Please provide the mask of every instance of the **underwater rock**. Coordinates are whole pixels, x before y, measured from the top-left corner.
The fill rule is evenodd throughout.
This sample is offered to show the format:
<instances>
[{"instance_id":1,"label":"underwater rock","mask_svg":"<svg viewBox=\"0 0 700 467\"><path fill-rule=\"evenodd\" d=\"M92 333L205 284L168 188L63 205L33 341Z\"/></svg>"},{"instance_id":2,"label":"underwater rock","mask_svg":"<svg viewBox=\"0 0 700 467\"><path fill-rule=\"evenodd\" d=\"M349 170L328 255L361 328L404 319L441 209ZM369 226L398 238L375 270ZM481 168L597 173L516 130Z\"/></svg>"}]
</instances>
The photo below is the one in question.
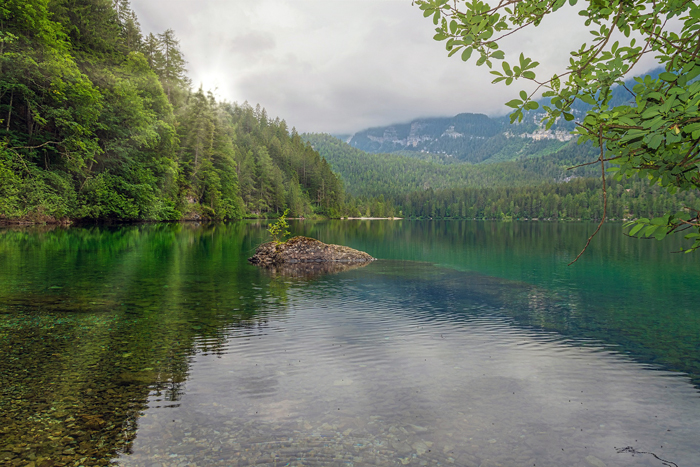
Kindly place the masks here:
<instances>
[{"instance_id":1,"label":"underwater rock","mask_svg":"<svg viewBox=\"0 0 700 467\"><path fill-rule=\"evenodd\" d=\"M365 267L371 263L367 261L365 262L316 262L294 263L270 264L260 264L272 277L281 276L299 279L313 279L323 275L334 274L350 270Z\"/></svg>"},{"instance_id":2,"label":"underwater rock","mask_svg":"<svg viewBox=\"0 0 700 467\"><path fill-rule=\"evenodd\" d=\"M375 260L369 254L344 246L329 244L307 237L296 236L283 243L270 242L260 245L256 250L256 254L247 260L253 264L268 267L293 264L316 263L368 263Z\"/></svg>"}]
</instances>

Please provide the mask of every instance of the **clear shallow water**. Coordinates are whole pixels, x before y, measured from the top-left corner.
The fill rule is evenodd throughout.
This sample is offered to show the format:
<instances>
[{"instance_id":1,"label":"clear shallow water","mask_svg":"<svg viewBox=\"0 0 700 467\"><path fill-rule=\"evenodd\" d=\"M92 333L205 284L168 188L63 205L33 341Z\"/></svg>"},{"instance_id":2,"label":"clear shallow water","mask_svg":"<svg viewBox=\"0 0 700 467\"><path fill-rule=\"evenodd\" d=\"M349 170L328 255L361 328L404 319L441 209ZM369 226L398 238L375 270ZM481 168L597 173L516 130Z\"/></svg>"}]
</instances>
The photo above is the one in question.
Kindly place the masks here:
<instances>
[{"instance_id":1,"label":"clear shallow water","mask_svg":"<svg viewBox=\"0 0 700 467\"><path fill-rule=\"evenodd\" d=\"M7 230L0 232L0 345L2 349L0 407L0 460L10 465L94 465L110 461L124 466L183 465L327 465L591 466L664 465L652 455L617 453L616 448L631 446L684 466L699 465L700 401L697 388L700 339L696 302L698 271L694 257L672 256L657 243L614 243L618 226L609 226L601 243L574 271L564 264L582 243L590 226L552 224L329 222L293 226L323 239L361 248L382 259L364 268L311 278L272 276L244 262L264 234L254 223L223 226L142 226L117 229Z\"/></svg>"}]
</instances>

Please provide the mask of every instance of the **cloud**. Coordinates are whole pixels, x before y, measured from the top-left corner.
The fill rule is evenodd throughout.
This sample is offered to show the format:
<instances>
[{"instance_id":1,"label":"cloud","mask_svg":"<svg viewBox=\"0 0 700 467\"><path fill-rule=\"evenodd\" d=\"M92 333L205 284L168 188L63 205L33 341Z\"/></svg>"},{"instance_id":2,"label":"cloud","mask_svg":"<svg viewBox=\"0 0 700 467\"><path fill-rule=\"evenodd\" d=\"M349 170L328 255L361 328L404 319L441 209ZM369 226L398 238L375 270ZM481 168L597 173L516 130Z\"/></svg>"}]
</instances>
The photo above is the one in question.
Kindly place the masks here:
<instances>
[{"instance_id":1,"label":"cloud","mask_svg":"<svg viewBox=\"0 0 700 467\"><path fill-rule=\"evenodd\" d=\"M235 37L229 41L229 46L228 50L233 53L237 53L245 56L250 59L262 59L266 54L268 52L274 51L276 44L275 38L272 35L259 32L250 32Z\"/></svg>"},{"instance_id":2,"label":"cloud","mask_svg":"<svg viewBox=\"0 0 700 467\"><path fill-rule=\"evenodd\" d=\"M195 86L211 89L221 98L229 101L259 103L273 116L279 116L300 131L350 133L368 127L406 121L419 117L453 115L464 111L494 115L507 113L503 103L515 96L520 88L489 84L492 78L487 69L464 63L457 57L448 58L443 44L433 41L434 25L408 0L131 0L145 33L174 29L188 61L189 74ZM548 76L565 67L568 53L588 38L573 7L544 22L537 31L513 36L504 43L505 50L515 53L524 50L543 64L542 76Z\"/></svg>"}]
</instances>

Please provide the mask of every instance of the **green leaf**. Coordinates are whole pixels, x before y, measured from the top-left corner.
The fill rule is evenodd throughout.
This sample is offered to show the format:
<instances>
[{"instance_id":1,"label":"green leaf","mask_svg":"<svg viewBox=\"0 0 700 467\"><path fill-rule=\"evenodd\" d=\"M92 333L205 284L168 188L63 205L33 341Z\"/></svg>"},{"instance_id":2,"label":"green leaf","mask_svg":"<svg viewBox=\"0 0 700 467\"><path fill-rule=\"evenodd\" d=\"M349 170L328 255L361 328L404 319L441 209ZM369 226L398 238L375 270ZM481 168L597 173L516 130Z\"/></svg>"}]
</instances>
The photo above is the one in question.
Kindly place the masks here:
<instances>
[{"instance_id":1,"label":"green leaf","mask_svg":"<svg viewBox=\"0 0 700 467\"><path fill-rule=\"evenodd\" d=\"M507 62L502 62L502 67L506 75L511 76L513 75L513 73L510 66Z\"/></svg>"},{"instance_id":2,"label":"green leaf","mask_svg":"<svg viewBox=\"0 0 700 467\"><path fill-rule=\"evenodd\" d=\"M667 225L669 220L668 217L658 217L652 219L651 222L652 225L663 226Z\"/></svg>"},{"instance_id":3,"label":"green leaf","mask_svg":"<svg viewBox=\"0 0 700 467\"><path fill-rule=\"evenodd\" d=\"M453 20L450 22L449 29L450 27L450 31L453 35L456 32L458 24L457 23L455 20Z\"/></svg>"},{"instance_id":4,"label":"green leaf","mask_svg":"<svg viewBox=\"0 0 700 467\"><path fill-rule=\"evenodd\" d=\"M629 235L632 236L633 236L639 232L645 225L640 223L641 224L637 224L630 230Z\"/></svg>"},{"instance_id":5,"label":"green leaf","mask_svg":"<svg viewBox=\"0 0 700 467\"><path fill-rule=\"evenodd\" d=\"M663 143L663 139L664 139L662 136L657 134L657 135L652 136L651 140L649 141L648 146L652 148L653 149L657 149Z\"/></svg>"},{"instance_id":6,"label":"green leaf","mask_svg":"<svg viewBox=\"0 0 700 467\"><path fill-rule=\"evenodd\" d=\"M513 108L517 108L521 106L523 102L521 100L517 99L513 99L505 104L507 106Z\"/></svg>"},{"instance_id":7,"label":"green leaf","mask_svg":"<svg viewBox=\"0 0 700 467\"><path fill-rule=\"evenodd\" d=\"M654 237L658 240L663 240L667 235L667 231L664 229L657 229L654 234Z\"/></svg>"},{"instance_id":8,"label":"green leaf","mask_svg":"<svg viewBox=\"0 0 700 467\"><path fill-rule=\"evenodd\" d=\"M524 91L520 91L519 95L523 101L527 100L528 97L526 92Z\"/></svg>"},{"instance_id":9,"label":"green leaf","mask_svg":"<svg viewBox=\"0 0 700 467\"><path fill-rule=\"evenodd\" d=\"M675 81L678 77L678 76L673 73L668 72L664 72L659 75L660 79L664 81L669 82Z\"/></svg>"},{"instance_id":10,"label":"green leaf","mask_svg":"<svg viewBox=\"0 0 700 467\"><path fill-rule=\"evenodd\" d=\"M652 225L648 225L642 234L646 237L650 237L659 227L660 226Z\"/></svg>"},{"instance_id":11,"label":"green leaf","mask_svg":"<svg viewBox=\"0 0 700 467\"><path fill-rule=\"evenodd\" d=\"M473 49L472 47L466 47L463 51L461 57L464 62L468 61L472 55Z\"/></svg>"},{"instance_id":12,"label":"green leaf","mask_svg":"<svg viewBox=\"0 0 700 467\"><path fill-rule=\"evenodd\" d=\"M584 95L579 96L579 98L581 101L590 105L595 105L596 103L595 99L591 97L591 96L587 94L582 94Z\"/></svg>"}]
</instances>

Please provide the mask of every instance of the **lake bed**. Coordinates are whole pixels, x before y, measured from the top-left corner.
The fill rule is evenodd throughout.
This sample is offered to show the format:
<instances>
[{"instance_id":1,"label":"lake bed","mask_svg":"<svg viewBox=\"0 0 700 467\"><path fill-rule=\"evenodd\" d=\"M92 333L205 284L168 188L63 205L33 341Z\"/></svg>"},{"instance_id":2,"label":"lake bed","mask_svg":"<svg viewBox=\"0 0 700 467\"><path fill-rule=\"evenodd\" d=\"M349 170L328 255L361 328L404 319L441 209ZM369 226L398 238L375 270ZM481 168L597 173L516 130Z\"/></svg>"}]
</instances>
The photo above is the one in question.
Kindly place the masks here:
<instances>
[{"instance_id":1,"label":"lake bed","mask_svg":"<svg viewBox=\"0 0 700 467\"><path fill-rule=\"evenodd\" d=\"M3 350L0 457L9 465L122 465L126 466L255 465L661 466L661 458L685 467L695 464L700 452L700 317L697 311L699 269L693 256L670 253L680 246L671 242L642 242L622 237L619 224L608 225L577 265L565 266L585 243L591 224L400 221L292 222L294 233L367 251L379 260L363 268L314 277L272 275L245 262L256 245L266 240L264 226L252 222L221 225L154 225L107 228L7 229L0 231L0 345Z\"/></svg>"}]
</instances>

